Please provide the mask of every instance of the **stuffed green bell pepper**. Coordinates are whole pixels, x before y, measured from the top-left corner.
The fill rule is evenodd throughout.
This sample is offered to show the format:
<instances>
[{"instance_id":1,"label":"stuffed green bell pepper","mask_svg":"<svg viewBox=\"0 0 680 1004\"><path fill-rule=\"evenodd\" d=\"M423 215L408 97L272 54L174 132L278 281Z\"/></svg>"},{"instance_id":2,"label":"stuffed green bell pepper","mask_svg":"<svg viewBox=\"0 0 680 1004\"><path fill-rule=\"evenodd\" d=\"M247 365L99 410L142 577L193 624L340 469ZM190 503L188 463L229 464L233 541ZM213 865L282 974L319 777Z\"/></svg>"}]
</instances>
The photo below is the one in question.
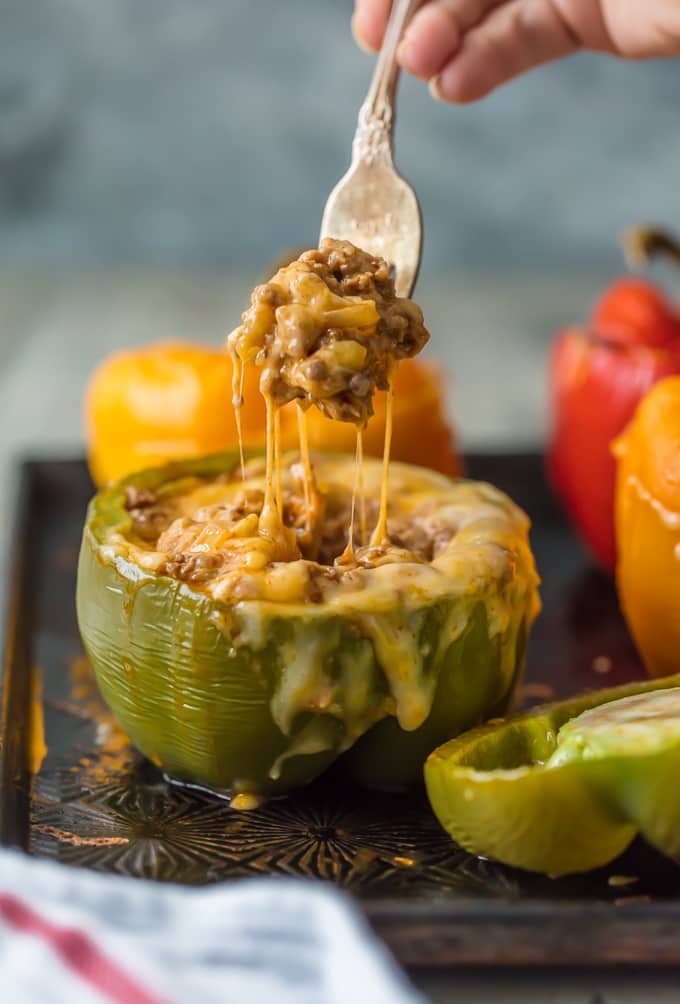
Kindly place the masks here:
<instances>
[{"instance_id":1,"label":"stuffed green bell pepper","mask_svg":"<svg viewBox=\"0 0 680 1004\"><path fill-rule=\"evenodd\" d=\"M680 798L677 793L677 779L680 774L680 675L659 680L604 690L518 714L502 722L479 727L443 745L429 756L424 770L429 801L444 828L464 849L515 866L556 876L585 871L610 863L640 834L663 854L680 856Z\"/></svg>"},{"instance_id":2,"label":"stuffed green bell pepper","mask_svg":"<svg viewBox=\"0 0 680 1004\"><path fill-rule=\"evenodd\" d=\"M429 470L393 463L389 472L388 544L371 547L359 526L376 519L382 468L378 460L363 463L363 494L356 507L355 548L348 547L355 459L341 455L316 457L313 498L297 455L283 456L280 505L287 539L272 540L261 519L266 490L264 459L251 456L242 472L236 454L229 453L145 471L104 489L90 503L79 563L77 606L80 631L104 698L136 746L172 777L241 795L241 802L304 785L340 757L349 773L375 785L404 785L421 778L425 756L439 742L507 708L522 671L527 634L538 609L537 578L528 541L528 519L507 497L489 485L455 481Z\"/></svg>"}]
</instances>

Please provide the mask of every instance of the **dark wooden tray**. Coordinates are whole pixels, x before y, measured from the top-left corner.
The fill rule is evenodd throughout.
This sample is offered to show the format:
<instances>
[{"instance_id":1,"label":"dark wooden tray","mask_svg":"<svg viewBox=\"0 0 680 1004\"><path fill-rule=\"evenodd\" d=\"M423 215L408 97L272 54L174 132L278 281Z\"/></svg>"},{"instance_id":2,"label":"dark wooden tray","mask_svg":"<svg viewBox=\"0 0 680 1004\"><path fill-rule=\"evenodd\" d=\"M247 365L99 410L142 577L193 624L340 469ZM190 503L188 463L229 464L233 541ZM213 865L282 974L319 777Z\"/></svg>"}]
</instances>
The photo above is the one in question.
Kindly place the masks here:
<instances>
[{"instance_id":1,"label":"dark wooden tray","mask_svg":"<svg viewBox=\"0 0 680 1004\"><path fill-rule=\"evenodd\" d=\"M78 638L73 601L78 547L85 506L93 488L82 462L31 461L23 465L13 533L16 551L9 572L0 777L0 842L71 864L124 875L188 883L206 883L264 874L310 876L337 883L359 899L372 924L406 965L519 964L680 963L680 868L637 843L615 865L590 874L553 881L473 858L452 844L433 818L422 793L380 795L342 788L331 774L297 796L274 802L253 813L237 813L215 796L169 786L155 768L134 752L99 700ZM543 582L544 609L531 642L525 697L531 701L639 677L641 668L618 611L612 584L591 567L552 500L536 455L470 457L470 474L498 483L529 511L534 522L533 541ZM624 887L608 880L621 875L637 877ZM47 752L42 755L40 738L43 725Z\"/></svg>"}]
</instances>

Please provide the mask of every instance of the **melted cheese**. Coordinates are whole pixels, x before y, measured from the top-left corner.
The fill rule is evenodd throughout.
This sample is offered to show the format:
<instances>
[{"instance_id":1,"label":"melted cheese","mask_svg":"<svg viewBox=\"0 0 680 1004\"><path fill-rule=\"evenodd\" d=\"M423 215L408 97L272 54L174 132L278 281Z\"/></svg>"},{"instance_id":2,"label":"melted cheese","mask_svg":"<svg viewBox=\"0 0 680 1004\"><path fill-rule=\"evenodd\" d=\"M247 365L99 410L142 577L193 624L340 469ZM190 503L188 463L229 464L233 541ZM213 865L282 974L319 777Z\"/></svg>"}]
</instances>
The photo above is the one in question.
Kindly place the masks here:
<instances>
[{"instance_id":1,"label":"melted cheese","mask_svg":"<svg viewBox=\"0 0 680 1004\"><path fill-rule=\"evenodd\" d=\"M378 520L371 539L371 546L380 548L390 543L387 528L387 513L389 469L393 421L393 392L391 384L387 392L386 405L386 415L382 473L381 478L380 501Z\"/></svg>"},{"instance_id":2,"label":"melted cheese","mask_svg":"<svg viewBox=\"0 0 680 1004\"><path fill-rule=\"evenodd\" d=\"M358 487L360 507L360 522L361 544L363 547L367 541L367 514L364 478L363 429L357 428L357 440L356 449L358 469Z\"/></svg>"},{"instance_id":3,"label":"melted cheese","mask_svg":"<svg viewBox=\"0 0 680 1004\"><path fill-rule=\"evenodd\" d=\"M241 471L243 479L245 480L245 464L244 445L242 425L242 409L244 401L244 385L245 367L240 357L236 352L231 352L232 364L232 405L234 414L238 445Z\"/></svg>"},{"instance_id":4,"label":"melted cheese","mask_svg":"<svg viewBox=\"0 0 680 1004\"><path fill-rule=\"evenodd\" d=\"M299 400L296 404L297 410L299 445L303 470L303 488L306 516L306 532L310 531L311 505L312 496L315 490L315 481L310 454L307 424L307 412Z\"/></svg>"},{"instance_id":5,"label":"melted cheese","mask_svg":"<svg viewBox=\"0 0 680 1004\"><path fill-rule=\"evenodd\" d=\"M344 552L337 560L339 565L351 565L356 563L356 555L354 550L357 501L363 480L362 473L363 462L362 439L362 430L357 429L354 473L347 544ZM362 503L365 508L365 502L362 497Z\"/></svg>"}]
</instances>

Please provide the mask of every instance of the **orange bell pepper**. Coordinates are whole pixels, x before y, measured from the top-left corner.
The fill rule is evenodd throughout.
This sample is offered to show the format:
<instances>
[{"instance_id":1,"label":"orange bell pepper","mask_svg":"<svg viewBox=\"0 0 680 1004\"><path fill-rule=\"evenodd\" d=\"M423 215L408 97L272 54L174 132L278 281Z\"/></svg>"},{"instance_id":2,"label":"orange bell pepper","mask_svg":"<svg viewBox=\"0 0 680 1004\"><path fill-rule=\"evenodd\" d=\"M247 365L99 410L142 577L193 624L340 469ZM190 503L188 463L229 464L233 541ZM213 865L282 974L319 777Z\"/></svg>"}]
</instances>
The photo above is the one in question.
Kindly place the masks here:
<instances>
[{"instance_id":1,"label":"orange bell pepper","mask_svg":"<svg viewBox=\"0 0 680 1004\"><path fill-rule=\"evenodd\" d=\"M236 430L232 407L232 362L226 351L184 342L158 342L141 348L114 354L101 364L91 379L85 399L85 418L90 470L97 485L170 460L216 452L233 446L236 442ZM258 390L259 373L246 370L245 401L242 414L244 439L248 446L263 443L265 426L264 405Z\"/></svg>"},{"instance_id":2,"label":"orange bell pepper","mask_svg":"<svg viewBox=\"0 0 680 1004\"><path fill-rule=\"evenodd\" d=\"M616 534L618 554L617 581L622 608L647 670L653 676L663 676L680 671L680 375L666 378L649 391L638 408L633 420L613 448L618 458L616 496Z\"/></svg>"}]
</instances>

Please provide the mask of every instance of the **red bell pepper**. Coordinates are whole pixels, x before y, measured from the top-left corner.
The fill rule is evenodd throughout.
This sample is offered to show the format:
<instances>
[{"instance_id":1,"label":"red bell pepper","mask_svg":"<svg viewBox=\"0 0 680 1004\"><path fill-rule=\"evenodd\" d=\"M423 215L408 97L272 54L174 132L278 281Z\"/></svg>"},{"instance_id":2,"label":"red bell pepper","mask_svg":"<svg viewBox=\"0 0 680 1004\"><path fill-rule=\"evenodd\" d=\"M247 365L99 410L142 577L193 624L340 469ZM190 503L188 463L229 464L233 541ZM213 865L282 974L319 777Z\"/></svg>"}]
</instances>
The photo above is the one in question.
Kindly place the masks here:
<instances>
[{"instance_id":1,"label":"red bell pepper","mask_svg":"<svg viewBox=\"0 0 680 1004\"><path fill-rule=\"evenodd\" d=\"M613 572L616 562L614 515L615 461L611 452L611 442L625 428L646 391L662 377L680 372L680 309L652 284L642 279L630 277L617 280L594 306L587 328L569 328L558 335L552 349L549 374L552 417L552 435L548 453L548 470L553 485L595 559L607 570ZM670 254L680 262L680 248L669 236L652 230L635 230L627 238L627 250L645 261L659 253Z\"/></svg>"}]
</instances>

